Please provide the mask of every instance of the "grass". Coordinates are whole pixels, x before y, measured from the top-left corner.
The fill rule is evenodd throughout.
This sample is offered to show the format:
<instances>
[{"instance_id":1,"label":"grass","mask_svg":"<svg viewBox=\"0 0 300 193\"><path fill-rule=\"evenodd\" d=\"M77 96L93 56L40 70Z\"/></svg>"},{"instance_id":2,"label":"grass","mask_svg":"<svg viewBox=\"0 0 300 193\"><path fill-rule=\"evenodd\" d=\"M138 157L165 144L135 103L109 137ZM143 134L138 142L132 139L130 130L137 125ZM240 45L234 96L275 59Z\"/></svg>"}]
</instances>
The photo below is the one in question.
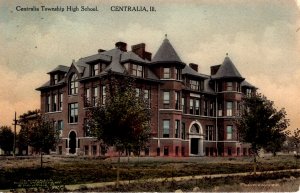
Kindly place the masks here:
<instances>
[{"instance_id":1,"label":"grass","mask_svg":"<svg viewBox=\"0 0 300 193\"><path fill-rule=\"evenodd\" d=\"M252 191L259 192L263 191L266 192L294 192L298 190L300 181L300 178L295 178L300 176L299 173L286 172L288 173L276 174L266 174L248 177L222 177L213 179L209 178L198 180L181 181L163 182L160 183L149 180L141 180L141 183L134 183L127 185L121 185L118 189L114 186L110 186L99 188L89 189L86 187L81 187L80 191L97 192L147 192L150 190L154 192L173 192L180 189L182 191L187 192L191 192L195 190L203 192L217 191L226 192L240 192L244 191L248 192Z\"/></svg>"},{"instance_id":2,"label":"grass","mask_svg":"<svg viewBox=\"0 0 300 193\"><path fill-rule=\"evenodd\" d=\"M117 163L116 158L102 159L97 159L81 157L65 157L45 156L45 168L39 169L39 157L19 158L15 159L5 158L0 159L0 189L5 189L16 188L25 181L42 182L47 179L59 184L73 184L99 182L114 181L116 178L116 171ZM252 171L252 159L248 157L228 158L223 158L219 157L213 158L204 157L202 158L130 158L130 162L127 164L127 158L122 158L120 174L121 180L131 180L136 179L145 180L153 178L182 176L190 176L210 174L230 173L243 172L248 172ZM293 156L279 156L275 157L259 158L260 165L258 167L258 171L265 171L287 169L295 168L295 162Z\"/></svg>"}]
</instances>

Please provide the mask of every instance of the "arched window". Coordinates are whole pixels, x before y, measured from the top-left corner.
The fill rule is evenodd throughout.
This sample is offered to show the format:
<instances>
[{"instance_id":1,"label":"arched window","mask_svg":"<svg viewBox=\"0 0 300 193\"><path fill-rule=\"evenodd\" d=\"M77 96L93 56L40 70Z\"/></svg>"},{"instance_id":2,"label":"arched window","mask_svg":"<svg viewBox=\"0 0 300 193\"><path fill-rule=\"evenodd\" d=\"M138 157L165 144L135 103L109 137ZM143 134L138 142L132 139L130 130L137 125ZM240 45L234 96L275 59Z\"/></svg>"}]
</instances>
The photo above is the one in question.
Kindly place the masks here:
<instances>
[{"instance_id":1,"label":"arched window","mask_svg":"<svg viewBox=\"0 0 300 193\"><path fill-rule=\"evenodd\" d=\"M72 74L74 75L71 75L69 83L69 94L72 95L77 94L78 92L78 80L77 82L78 77L76 73Z\"/></svg>"},{"instance_id":2,"label":"arched window","mask_svg":"<svg viewBox=\"0 0 300 193\"><path fill-rule=\"evenodd\" d=\"M191 133L197 133L198 135L199 131L200 133L198 125L194 124L193 124L191 128Z\"/></svg>"}]
</instances>

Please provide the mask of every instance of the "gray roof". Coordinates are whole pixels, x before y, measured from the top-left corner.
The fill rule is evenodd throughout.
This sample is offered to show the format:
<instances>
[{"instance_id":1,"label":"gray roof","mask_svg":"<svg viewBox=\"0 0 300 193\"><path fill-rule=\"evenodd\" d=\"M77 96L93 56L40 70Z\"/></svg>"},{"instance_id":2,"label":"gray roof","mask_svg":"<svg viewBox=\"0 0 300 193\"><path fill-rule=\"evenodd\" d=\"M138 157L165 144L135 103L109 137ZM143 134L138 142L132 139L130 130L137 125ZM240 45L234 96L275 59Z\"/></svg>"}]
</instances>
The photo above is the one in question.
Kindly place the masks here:
<instances>
[{"instance_id":1,"label":"gray roof","mask_svg":"<svg viewBox=\"0 0 300 193\"><path fill-rule=\"evenodd\" d=\"M242 88L243 87L255 88L257 88L245 80L241 83Z\"/></svg>"},{"instance_id":2,"label":"gray roof","mask_svg":"<svg viewBox=\"0 0 300 193\"><path fill-rule=\"evenodd\" d=\"M178 62L182 63L181 59L180 58L171 44L167 38L165 38L162 44L158 50L153 58L152 62L154 63L161 62Z\"/></svg>"},{"instance_id":3,"label":"gray roof","mask_svg":"<svg viewBox=\"0 0 300 193\"><path fill-rule=\"evenodd\" d=\"M69 68L69 67L62 65L58 65L58 66L49 72L48 73L48 74L59 71L64 72L68 72Z\"/></svg>"},{"instance_id":4,"label":"gray roof","mask_svg":"<svg viewBox=\"0 0 300 193\"><path fill-rule=\"evenodd\" d=\"M182 74L186 74L199 77L205 78L209 78L209 76L204 74L199 73L190 67L191 66L185 65L184 69L182 70Z\"/></svg>"},{"instance_id":5,"label":"gray roof","mask_svg":"<svg viewBox=\"0 0 300 193\"><path fill-rule=\"evenodd\" d=\"M227 78L238 78L243 79L243 78L240 73L239 73L237 69L228 56L226 56L223 63L220 67L215 75L212 75L213 80L214 79Z\"/></svg>"},{"instance_id":6,"label":"gray roof","mask_svg":"<svg viewBox=\"0 0 300 193\"><path fill-rule=\"evenodd\" d=\"M109 62L111 61L111 57L105 54L102 54L105 52L103 52L93 55L78 59L84 62L91 62L95 61L100 60L104 61Z\"/></svg>"},{"instance_id":7,"label":"gray roof","mask_svg":"<svg viewBox=\"0 0 300 193\"><path fill-rule=\"evenodd\" d=\"M82 58L77 62L75 66L78 68L81 68L82 74L83 72L82 78L86 78L89 77L90 67L87 63L94 61L99 60L109 61L110 62L104 70L99 74L100 76L105 74L109 71L120 73L124 73L126 69L124 67L122 63L124 63L128 61L132 61L140 63L149 64L149 61L143 59L138 56L138 55L131 51L127 52L122 51L117 48L115 48L110 50L99 53L88 57ZM148 73L148 78L158 80L158 79L154 73L149 70Z\"/></svg>"},{"instance_id":8,"label":"gray roof","mask_svg":"<svg viewBox=\"0 0 300 193\"><path fill-rule=\"evenodd\" d=\"M127 52L123 52L123 54L121 56L121 60L120 60L121 62L132 61L143 63L149 63L149 61L147 60L145 60L138 56L138 55L131 51Z\"/></svg>"}]
</instances>

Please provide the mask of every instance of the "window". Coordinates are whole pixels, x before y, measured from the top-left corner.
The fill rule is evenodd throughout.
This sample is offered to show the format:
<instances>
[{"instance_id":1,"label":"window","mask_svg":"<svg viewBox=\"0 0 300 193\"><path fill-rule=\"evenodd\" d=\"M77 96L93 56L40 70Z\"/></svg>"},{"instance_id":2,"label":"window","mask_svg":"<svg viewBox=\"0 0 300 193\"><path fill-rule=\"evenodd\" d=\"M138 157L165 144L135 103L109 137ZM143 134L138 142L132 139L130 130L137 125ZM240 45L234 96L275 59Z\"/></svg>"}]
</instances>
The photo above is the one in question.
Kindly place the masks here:
<instances>
[{"instance_id":1,"label":"window","mask_svg":"<svg viewBox=\"0 0 300 193\"><path fill-rule=\"evenodd\" d=\"M237 107L236 112L237 117L238 116L241 116L241 102L237 102L236 109Z\"/></svg>"},{"instance_id":2,"label":"window","mask_svg":"<svg viewBox=\"0 0 300 193\"><path fill-rule=\"evenodd\" d=\"M164 146L164 156L168 156L169 154L169 147L168 146Z\"/></svg>"},{"instance_id":3,"label":"window","mask_svg":"<svg viewBox=\"0 0 300 193\"><path fill-rule=\"evenodd\" d=\"M169 138L170 124L170 120L163 120L163 137L165 138Z\"/></svg>"},{"instance_id":4,"label":"window","mask_svg":"<svg viewBox=\"0 0 300 193\"><path fill-rule=\"evenodd\" d=\"M190 81L190 88L193 90L199 91L199 81L191 80Z\"/></svg>"},{"instance_id":5,"label":"window","mask_svg":"<svg viewBox=\"0 0 300 193\"><path fill-rule=\"evenodd\" d=\"M179 138L180 136L180 120L175 120L175 138Z\"/></svg>"},{"instance_id":6,"label":"window","mask_svg":"<svg viewBox=\"0 0 300 193\"><path fill-rule=\"evenodd\" d=\"M53 95L53 100L52 107L52 111L54 111L54 112L58 110L57 105L57 95L55 95L57 94Z\"/></svg>"},{"instance_id":7,"label":"window","mask_svg":"<svg viewBox=\"0 0 300 193\"><path fill-rule=\"evenodd\" d=\"M102 63L100 63L100 72L104 71L105 67L106 69L106 64Z\"/></svg>"},{"instance_id":8,"label":"window","mask_svg":"<svg viewBox=\"0 0 300 193\"><path fill-rule=\"evenodd\" d=\"M62 120L58 120L57 123L57 130L60 138L61 136L62 138L63 126L63 121Z\"/></svg>"},{"instance_id":9,"label":"window","mask_svg":"<svg viewBox=\"0 0 300 193\"><path fill-rule=\"evenodd\" d=\"M132 75L140 77L143 77L143 66L134 64L132 64Z\"/></svg>"},{"instance_id":10,"label":"window","mask_svg":"<svg viewBox=\"0 0 300 193\"><path fill-rule=\"evenodd\" d=\"M94 76L99 75L99 64L95 64L90 67L92 67L91 76Z\"/></svg>"},{"instance_id":11,"label":"window","mask_svg":"<svg viewBox=\"0 0 300 193\"><path fill-rule=\"evenodd\" d=\"M229 102L225 103L228 105L226 105L227 109L227 114L225 115L230 116L232 116L232 114L233 102Z\"/></svg>"},{"instance_id":12,"label":"window","mask_svg":"<svg viewBox=\"0 0 300 193\"><path fill-rule=\"evenodd\" d=\"M228 125L227 128L227 140L231 140L233 135L232 136L233 130L233 126L232 125Z\"/></svg>"},{"instance_id":13,"label":"window","mask_svg":"<svg viewBox=\"0 0 300 193\"><path fill-rule=\"evenodd\" d=\"M77 123L78 121L78 103L73 103L69 104L69 123Z\"/></svg>"},{"instance_id":14,"label":"window","mask_svg":"<svg viewBox=\"0 0 300 193\"><path fill-rule=\"evenodd\" d=\"M106 86L102 86L101 89L101 100L103 106L105 104L106 96Z\"/></svg>"},{"instance_id":15,"label":"window","mask_svg":"<svg viewBox=\"0 0 300 193\"><path fill-rule=\"evenodd\" d=\"M201 91L204 90L204 80L201 80L200 83L200 89Z\"/></svg>"},{"instance_id":16,"label":"window","mask_svg":"<svg viewBox=\"0 0 300 193\"><path fill-rule=\"evenodd\" d=\"M89 147L90 146L86 145L84 147L84 155L89 155Z\"/></svg>"},{"instance_id":17,"label":"window","mask_svg":"<svg viewBox=\"0 0 300 193\"><path fill-rule=\"evenodd\" d=\"M129 63L125 63L124 66L127 72L129 72L129 66L130 64Z\"/></svg>"},{"instance_id":18,"label":"window","mask_svg":"<svg viewBox=\"0 0 300 193\"><path fill-rule=\"evenodd\" d=\"M239 93L241 89L240 84L241 83L237 83L237 90Z\"/></svg>"},{"instance_id":19,"label":"window","mask_svg":"<svg viewBox=\"0 0 300 193\"><path fill-rule=\"evenodd\" d=\"M185 139L185 124L183 121L182 123L181 127L182 125L181 132L181 138L184 139Z\"/></svg>"},{"instance_id":20,"label":"window","mask_svg":"<svg viewBox=\"0 0 300 193\"><path fill-rule=\"evenodd\" d=\"M98 146L94 145L92 147L92 155L94 155L94 157L97 153L97 147Z\"/></svg>"},{"instance_id":21,"label":"window","mask_svg":"<svg viewBox=\"0 0 300 193\"><path fill-rule=\"evenodd\" d=\"M181 80L181 70L176 68L175 69L175 74L176 80Z\"/></svg>"},{"instance_id":22,"label":"window","mask_svg":"<svg viewBox=\"0 0 300 193\"><path fill-rule=\"evenodd\" d=\"M246 90L246 95L247 97L251 97L252 93L252 90L248 88Z\"/></svg>"},{"instance_id":23,"label":"window","mask_svg":"<svg viewBox=\"0 0 300 193\"><path fill-rule=\"evenodd\" d=\"M190 99L190 114L194 114L194 104L193 99Z\"/></svg>"},{"instance_id":24,"label":"window","mask_svg":"<svg viewBox=\"0 0 300 193\"><path fill-rule=\"evenodd\" d=\"M59 96L59 104L58 102L59 108L58 106L59 111L62 111L63 109L63 93L60 93Z\"/></svg>"},{"instance_id":25,"label":"window","mask_svg":"<svg viewBox=\"0 0 300 193\"><path fill-rule=\"evenodd\" d=\"M150 89L145 89L144 92L144 98L147 103L147 106L150 107L151 105L151 94Z\"/></svg>"},{"instance_id":26,"label":"window","mask_svg":"<svg viewBox=\"0 0 300 193\"><path fill-rule=\"evenodd\" d=\"M186 98L182 97L181 102L183 113L187 113L186 110L186 106L185 99Z\"/></svg>"},{"instance_id":27,"label":"window","mask_svg":"<svg viewBox=\"0 0 300 193\"><path fill-rule=\"evenodd\" d=\"M77 74L74 73L70 78L69 93L71 95L77 94L78 92L78 80L77 82L78 77Z\"/></svg>"},{"instance_id":28,"label":"window","mask_svg":"<svg viewBox=\"0 0 300 193\"><path fill-rule=\"evenodd\" d=\"M141 94L141 89L139 88L135 88L136 96L137 97L139 97Z\"/></svg>"},{"instance_id":29,"label":"window","mask_svg":"<svg viewBox=\"0 0 300 193\"><path fill-rule=\"evenodd\" d=\"M168 91L164 91L163 94L163 108L166 108L164 109L169 108L170 100L170 92Z\"/></svg>"},{"instance_id":30,"label":"window","mask_svg":"<svg viewBox=\"0 0 300 193\"><path fill-rule=\"evenodd\" d=\"M56 84L58 83L58 74L54 74L53 79L53 83Z\"/></svg>"},{"instance_id":31,"label":"window","mask_svg":"<svg viewBox=\"0 0 300 193\"><path fill-rule=\"evenodd\" d=\"M210 107L209 114L210 116L214 116L214 103L212 102L210 102Z\"/></svg>"},{"instance_id":32,"label":"window","mask_svg":"<svg viewBox=\"0 0 300 193\"><path fill-rule=\"evenodd\" d=\"M175 91L175 109L180 109L180 105L179 101L180 97L180 92L176 91Z\"/></svg>"},{"instance_id":33,"label":"window","mask_svg":"<svg viewBox=\"0 0 300 193\"><path fill-rule=\"evenodd\" d=\"M137 65L137 72L136 76L141 77L143 77L143 67L139 65Z\"/></svg>"},{"instance_id":34,"label":"window","mask_svg":"<svg viewBox=\"0 0 300 193\"><path fill-rule=\"evenodd\" d=\"M132 75L135 75L136 77L137 73L137 65L133 64L132 67Z\"/></svg>"},{"instance_id":35,"label":"window","mask_svg":"<svg viewBox=\"0 0 300 193\"><path fill-rule=\"evenodd\" d=\"M206 132L205 139L209 141L214 140L214 127L211 125L207 125L206 128Z\"/></svg>"},{"instance_id":36,"label":"window","mask_svg":"<svg viewBox=\"0 0 300 193\"><path fill-rule=\"evenodd\" d=\"M171 77L171 75L170 68L163 68L163 78L166 79L170 79Z\"/></svg>"},{"instance_id":37,"label":"window","mask_svg":"<svg viewBox=\"0 0 300 193\"><path fill-rule=\"evenodd\" d=\"M51 110L51 96L50 95L46 97L46 112L50 112Z\"/></svg>"},{"instance_id":38,"label":"window","mask_svg":"<svg viewBox=\"0 0 300 193\"><path fill-rule=\"evenodd\" d=\"M200 115L200 101L197 99L195 99L195 113L196 115Z\"/></svg>"},{"instance_id":39,"label":"window","mask_svg":"<svg viewBox=\"0 0 300 193\"><path fill-rule=\"evenodd\" d=\"M205 100L203 104L204 105L203 109L204 107L204 116L207 116L208 114L208 110L207 103L209 103Z\"/></svg>"},{"instance_id":40,"label":"window","mask_svg":"<svg viewBox=\"0 0 300 193\"><path fill-rule=\"evenodd\" d=\"M98 98L98 87L93 87L92 90L93 95L92 98L92 106L97 106Z\"/></svg>"},{"instance_id":41,"label":"window","mask_svg":"<svg viewBox=\"0 0 300 193\"><path fill-rule=\"evenodd\" d=\"M218 106L218 116L223 116L222 105L222 103L219 103Z\"/></svg>"},{"instance_id":42,"label":"window","mask_svg":"<svg viewBox=\"0 0 300 193\"><path fill-rule=\"evenodd\" d=\"M84 121L84 136L86 137L90 137L91 135L91 130L90 126L88 122L88 119L85 118Z\"/></svg>"},{"instance_id":43,"label":"window","mask_svg":"<svg viewBox=\"0 0 300 193\"><path fill-rule=\"evenodd\" d=\"M233 83L231 82L226 82L226 90L228 91L232 91L233 89Z\"/></svg>"},{"instance_id":44,"label":"window","mask_svg":"<svg viewBox=\"0 0 300 193\"><path fill-rule=\"evenodd\" d=\"M88 106L89 105L91 101L90 94L90 88L86 88L85 91L85 106Z\"/></svg>"},{"instance_id":45,"label":"window","mask_svg":"<svg viewBox=\"0 0 300 193\"><path fill-rule=\"evenodd\" d=\"M232 148L230 147L228 147L228 153L227 151L228 156L231 156L232 154Z\"/></svg>"}]
</instances>

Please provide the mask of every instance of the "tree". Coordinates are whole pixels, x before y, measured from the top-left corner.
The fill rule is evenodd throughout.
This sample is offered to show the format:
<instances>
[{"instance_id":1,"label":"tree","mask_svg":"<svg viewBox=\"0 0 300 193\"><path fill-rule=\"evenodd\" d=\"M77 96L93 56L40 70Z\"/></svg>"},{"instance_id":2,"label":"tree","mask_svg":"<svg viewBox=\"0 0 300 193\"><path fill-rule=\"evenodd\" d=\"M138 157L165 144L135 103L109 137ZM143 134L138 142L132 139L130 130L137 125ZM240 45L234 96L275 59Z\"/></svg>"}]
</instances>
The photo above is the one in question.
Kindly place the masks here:
<instances>
[{"instance_id":1,"label":"tree","mask_svg":"<svg viewBox=\"0 0 300 193\"><path fill-rule=\"evenodd\" d=\"M271 146L273 150L277 150L277 145L272 145L273 141L276 143L282 143L283 133L289 124L289 120L285 118L286 114L284 107L278 111L274 106L274 103L261 94L257 94L250 97L243 98L243 109L242 113L241 118L237 120L237 125L242 141L251 144L251 148L253 152L254 160L254 174L256 171L256 158L258 154L258 150L262 148L267 148Z\"/></svg>"},{"instance_id":2,"label":"tree","mask_svg":"<svg viewBox=\"0 0 300 193\"><path fill-rule=\"evenodd\" d=\"M295 153L296 167L298 167L298 160L300 157L299 153L300 143L300 130L298 127L297 129L293 131L293 132L290 136L291 142L295 149Z\"/></svg>"},{"instance_id":3,"label":"tree","mask_svg":"<svg viewBox=\"0 0 300 193\"><path fill-rule=\"evenodd\" d=\"M150 110L147 105L148 101L143 97L143 93L137 93L134 84L134 79L132 78L122 76L114 77L111 72L108 74L107 85L107 96L105 101L105 105L101 105L100 101L96 107L90 108L88 115L89 128L91 128L92 134L108 146L114 146L118 154L117 179L117 188L119 185L119 173L120 157L122 152L127 149L127 151L131 147L141 148L150 140Z\"/></svg>"},{"instance_id":4,"label":"tree","mask_svg":"<svg viewBox=\"0 0 300 193\"><path fill-rule=\"evenodd\" d=\"M283 148L284 142L285 142L287 138L286 133L282 132L278 132L277 131L273 132L273 133L271 137L273 139L269 141L265 148L265 149L273 154L273 156L277 156L276 155L277 152L282 150Z\"/></svg>"},{"instance_id":5,"label":"tree","mask_svg":"<svg viewBox=\"0 0 300 193\"><path fill-rule=\"evenodd\" d=\"M293 131L290 135L290 139L292 144L293 145L296 152L296 156L299 156L300 150L299 151L300 145L300 130L298 127L297 129Z\"/></svg>"},{"instance_id":6,"label":"tree","mask_svg":"<svg viewBox=\"0 0 300 193\"><path fill-rule=\"evenodd\" d=\"M39 110L32 110L34 111L29 110L29 111L19 116L18 124L19 124L21 128L17 136L17 144L20 152L24 151L24 150L26 151L26 155L28 155L28 149L29 141L28 137L30 129L31 129L33 124L36 120L36 119L39 114Z\"/></svg>"},{"instance_id":7,"label":"tree","mask_svg":"<svg viewBox=\"0 0 300 193\"><path fill-rule=\"evenodd\" d=\"M1 126L0 129L0 148L4 151L6 155L9 155L10 153L13 149L14 138L14 134L11 129L10 127L6 126Z\"/></svg>"},{"instance_id":8,"label":"tree","mask_svg":"<svg viewBox=\"0 0 300 193\"><path fill-rule=\"evenodd\" d=\"M58 136L58 132L54 127L53 121L48 120L48 118L38 113L35 119L28 123L28 144L37 150L38 150L41 156L41 169L43 166L43 153L49 153L49 150L54 148L59 139Z\"/></svg>"}]
</instances>

